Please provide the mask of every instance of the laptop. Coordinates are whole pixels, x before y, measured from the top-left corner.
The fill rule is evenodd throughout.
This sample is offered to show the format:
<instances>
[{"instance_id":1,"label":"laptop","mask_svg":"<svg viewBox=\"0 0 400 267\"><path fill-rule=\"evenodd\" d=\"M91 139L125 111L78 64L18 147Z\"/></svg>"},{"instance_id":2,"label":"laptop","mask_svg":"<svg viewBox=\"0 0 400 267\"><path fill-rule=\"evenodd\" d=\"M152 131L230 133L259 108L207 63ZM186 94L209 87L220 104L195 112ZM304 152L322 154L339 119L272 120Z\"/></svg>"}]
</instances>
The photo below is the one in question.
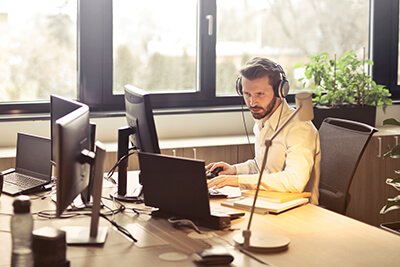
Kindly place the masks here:
<instances>
[{"instance_id":1,"label":"laptop","mask_svg":"<svg viewBox=\"0 0 400 267\"><path fill-rule=\"evenodd\" d=\"M4 181L2 192L14 196L20 194L27 194L38 191L44 190L44 186L51 182L51 173L52 169L51 162L51 144L50 139L33 135L18 133L17 136L17 141L16 164L15 169L9 169L2 172Z\"/></svg>"},{"instance_id":2,"label":"laptop","mask_svg":"<svg viewBox=\"0 0 400 267\"><path fill-rule=\"evenodd\" d=\"M244 216L245 212L221 207L210 207L209 198L209 193L206 180L205 167L204 161L143 152L139 152L140 180L143 185L144 202L148 206L158 208L158 211L152 215L164 217L177 217L192 220L202 226L214 229L221 229L229 227L231 220Z\"/></svg>"}]
</instances>

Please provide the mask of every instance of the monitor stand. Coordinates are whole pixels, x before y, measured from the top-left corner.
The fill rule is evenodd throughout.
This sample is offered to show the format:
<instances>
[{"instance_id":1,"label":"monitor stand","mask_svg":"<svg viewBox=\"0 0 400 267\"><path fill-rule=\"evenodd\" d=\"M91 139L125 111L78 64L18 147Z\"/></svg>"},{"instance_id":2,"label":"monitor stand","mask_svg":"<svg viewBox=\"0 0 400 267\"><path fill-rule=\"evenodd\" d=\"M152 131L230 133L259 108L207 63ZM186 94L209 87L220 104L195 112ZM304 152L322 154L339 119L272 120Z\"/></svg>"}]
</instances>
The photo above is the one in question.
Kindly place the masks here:
<instances>
[{"instance_id":1,"label":"monitor stand","mask_svg":"<svg viewBox=\"0 0 400 267\"><path fill-rule=\"evenodd\" d=\"M99 142L96 142L95 149L95 157L93 152L86 151L82 152L83 157L89 162L93 162L93 156L94 158L94 169L92 193L93 202L92 206L91 219L90 227L80 226L73 226L61 227L62 230L66 231L66 239L67 244L74 245L100 245L104 244L107 236L108 227L100 227L99 222L101 203L102 184L103 180L104 167L104 163L106 152L103 144Z\"/></svg>"},{"instance_id":2,"label":"monitor stand","mask_svg":"<svg viewBox=\"0 0 400 267\"><path fill-rule=\"evenodd\" d=\"M134 203L142 200L141 195L142 197L141 186L136 189L141 191L134 195L136 196L131 195L127 195L127 176L128 162L128 158L122 159L124 156L125 158L129 151L129 137L137 132L135 127L126 126L118 129L118 163L119 161L118 168L118 191L114 193L110 194L111 197L123 202L129 202Z\"/></svg>"},{"instance_id":3,"label":"monitor stand","mask_svg":"<svg viewBox=\"0 0 400 267\"><path fill-rule=\"evenodd\" d=\"M92 163L90 167L90 172L89 183L86 189L80 194L82 202L84 203L86 207L90 208L92 207L91 198L90 198L92 190L93 183L94 177L94 166ZM90 151L94 151L95 149L96 128L96 123L90 123Z\"/></svg>"}]
</instances>

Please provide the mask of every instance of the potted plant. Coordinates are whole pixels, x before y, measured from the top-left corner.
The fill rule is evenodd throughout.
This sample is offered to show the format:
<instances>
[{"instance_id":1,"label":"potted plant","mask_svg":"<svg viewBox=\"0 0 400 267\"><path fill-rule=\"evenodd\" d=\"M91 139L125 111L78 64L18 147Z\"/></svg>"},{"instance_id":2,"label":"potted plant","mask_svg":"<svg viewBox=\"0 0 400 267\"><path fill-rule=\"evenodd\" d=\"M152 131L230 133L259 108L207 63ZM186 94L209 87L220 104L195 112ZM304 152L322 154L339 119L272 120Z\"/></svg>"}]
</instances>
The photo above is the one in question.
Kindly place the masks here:
<instances>
[{"instance_id":1,"label":"potted plant","mask_svg":"<svg viewBox=\"0 0 400 267\"><path fill-rule=\"evenodd\" d=\"M387 204L382 208L380 212L381 214L385 214L390 211L398 209L400 209L400 194L398 194L398 195L392 198L388 198L387 200ZM394 172L397 177L393 178L387 178L386 180L386 184L393 186L396 190L400 191L400 170L394 170ZM399 159L400 157L400 144L397 144L384 154L384 157L389 157L395 159ZM383 125L393 125L400 126L400 121L399 121L395 119L388 119L383 121Z\"/></svg>"},{"instance_id":2,"label":"potted plant","mask_svg":"<svg viewBox=\"0 0 400 267\"><path fill-rule=\"evenodd\" d=\"M313 121L318 129L325 117L335 117L359 121L375 126L376 105L384 108L392 103L389 90L382 85L377 84L368 73L369 66L373 65L372 60L365 59L365 52L362 59L359 58L354 50L346 51L338 60L335 55L332 57L326 52L310 55L310 62L297 66L304 68L304 76L298 79L304 87L310 88L313 93L313 101L315 108L315 117Z\"/></svg>"}]
</instances>

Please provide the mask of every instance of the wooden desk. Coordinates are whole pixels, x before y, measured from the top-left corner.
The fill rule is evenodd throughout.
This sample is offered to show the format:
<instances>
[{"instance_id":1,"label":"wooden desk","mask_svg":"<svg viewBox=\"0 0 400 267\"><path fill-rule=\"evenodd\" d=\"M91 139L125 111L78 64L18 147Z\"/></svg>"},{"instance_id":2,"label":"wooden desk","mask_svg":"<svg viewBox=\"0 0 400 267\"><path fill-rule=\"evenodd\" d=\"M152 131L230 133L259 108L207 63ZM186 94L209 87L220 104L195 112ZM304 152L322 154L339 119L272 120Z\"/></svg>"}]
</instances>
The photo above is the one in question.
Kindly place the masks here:
<instances>
[{"instance_id":1,"label":"wooden desk","mask_svg":"<svg viewBox=\"0 0 400 267\"><path fill-rule=\"evenodd\" d=\"M387 232L383 230L310 204L291 210L276 216L272 215L263 216L257 215L253 220L252 229L256 229L268 232L285 235L290 238L291 242L289 246L289 250L278 254L263 255L259 257L277 266L384 266L400 266L400 236Z\"/></svg>"},{"instance_id":2,"label":"wooden desk","mask_svg":"<svg viewBox=\"0 0 400 267\"><path fill-rule=\"evenodd\" d=\"M290 238L291 242L287 251L273 254L257 255L257 257L274 266L400 266L400 236L385 231L329 211L309 204L278 215L254 215L252 229L267 233L275 233L284 235ZM264 266L230 246L232 236L241 232L237 231L221 231L211 239L195 240L188 238L187 231L178 230L170 226L164 219L152 219L147 215L138 215L128 212L116 216L116 220L123 225L135 223L167 242L167 244L145 248L141 248L127 240L124 236L110 227L106 244L102 247L84 247L68 246L67 255L72 267L85 266L195 266L189 257L186 261L170 262L159 259L159 255L166 252L180 252L189 255L194 252L216 244L226 246L235 258L233 266ZM0 257L0 266L10 266L11 238L9 231L9 217L3 213L12 214L12 198L3 194L0 199L0 238L1 242ZM35 216L35 229L44 226L59 227L65 225L89 225L88 217L83 217L72 219L39 219ZM32 212L48 209L54 210L55 206L48 198L44 200L38 199L33 201ZM232 228L245 228L247 224L248 214L244 218L233 222ZM111 225L101 218L100 223L104 225ZM212 205L220 205L213 201Z\"/></svg>"}]
</instances>

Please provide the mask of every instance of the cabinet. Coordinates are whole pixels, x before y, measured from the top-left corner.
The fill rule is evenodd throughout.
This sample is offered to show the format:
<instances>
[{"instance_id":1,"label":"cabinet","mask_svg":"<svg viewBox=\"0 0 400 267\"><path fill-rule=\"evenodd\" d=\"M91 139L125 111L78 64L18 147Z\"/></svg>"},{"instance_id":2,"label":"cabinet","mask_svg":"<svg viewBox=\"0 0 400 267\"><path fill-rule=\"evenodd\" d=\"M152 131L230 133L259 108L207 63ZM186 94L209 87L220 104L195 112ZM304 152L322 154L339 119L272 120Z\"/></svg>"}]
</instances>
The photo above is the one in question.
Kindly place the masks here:
<instances>
[{"instance_id":1,"label":"cabinet","mask_svg":"<svg viewBox=\"0 0 400 267\"><path fill-rule=\"evenodd\" d=\"M181 140L160 141L161 154L203 160L204 160L206 165L211 162L222 161L232 164L245 161L254 157L253 148L254 144L249 144L245 143L246 138L241 136L239 137L226 137L204 138ZM117 159L117 153L112 151L107 152L105 165L104 169L107 171L114 165ZM129 157L128 170L139 170L138 158L137 155L132 155Z\"/></svg>"},{"instance_id":2,"label":"cabinet","mask_svg":"<svg viewBox=\"0 0 400 267\"><path fill-rule=\"evenodd\" d=\"M233 145L210 146L193 147L189 147L173 149L162 149L161 153L165 155L174 155L188 158L204 160L206 165L211 162L223 161L232 164L238 163L254 157L251 148L254 144L231 144Z\"/></svg>"},{"instance_id":3,"label":"cabinet","mask_svg":"<svg viewBox=\"0 0 400 267\"><path fill-rule=\"evenodd\" d=\"M353 179L350 189L351 199L347 210L346 215L353 218L375 226L379 226L381 222L400 221L400 209L391 211L382 216L379 212L386 203L387 198L395 197L400 193L391 186L387 185L385 182L388 177L395 177L394 170L400 169L400 159L383 158L383 154L400 141L400 128L389 127L380 129L371 139L361 159Z\"/></svg>"},{"instance_id":4,"label":"cabinet","mask_svg":"<svg viewBox=\"0 0 400 267\"><path fill-rule=\"evenodd\" d=\"M0 171L3 171L10 168L15 168L15 158L14 156L12 157L4 157L0 159Z\"/></svg>"}]
</instances>

